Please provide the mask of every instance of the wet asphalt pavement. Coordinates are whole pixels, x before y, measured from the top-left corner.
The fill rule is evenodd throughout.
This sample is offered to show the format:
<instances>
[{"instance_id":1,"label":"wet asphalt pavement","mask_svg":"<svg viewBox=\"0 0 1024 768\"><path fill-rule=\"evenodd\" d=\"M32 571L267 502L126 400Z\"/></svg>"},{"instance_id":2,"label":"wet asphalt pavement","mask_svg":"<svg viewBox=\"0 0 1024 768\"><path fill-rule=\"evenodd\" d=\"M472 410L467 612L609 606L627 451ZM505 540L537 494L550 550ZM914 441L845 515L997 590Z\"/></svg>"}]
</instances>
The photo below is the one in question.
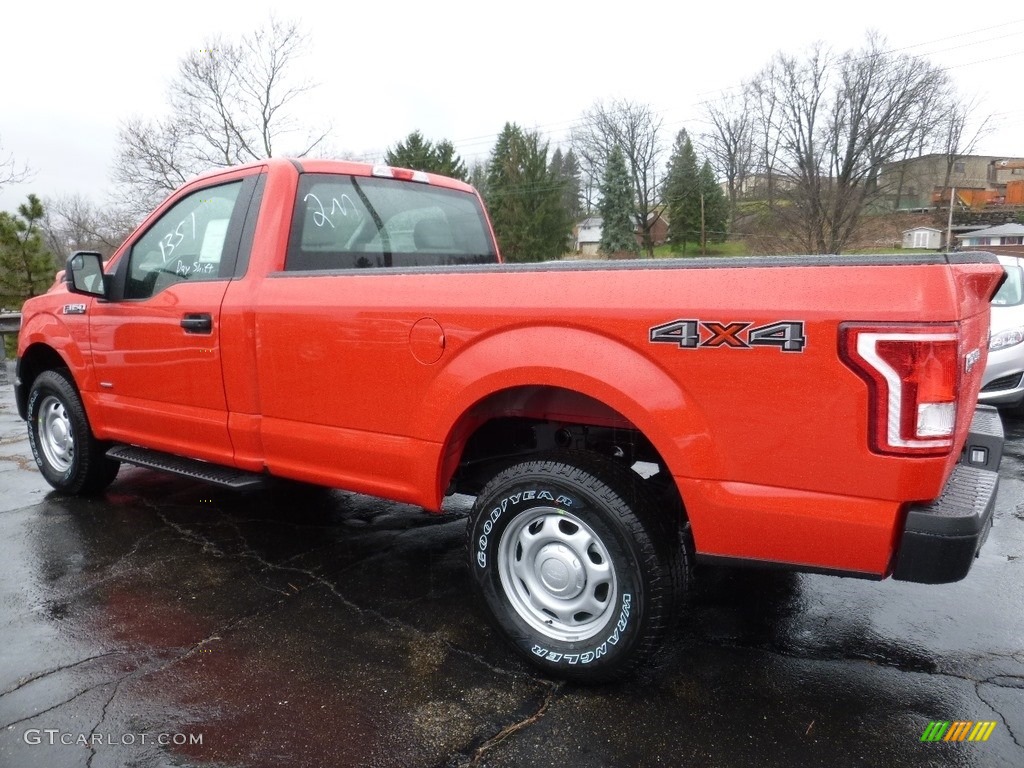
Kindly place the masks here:
<instances>
[{"instance_id":1,"label":"wet asphalt pavement","mask_svg":"<svg viewBox=\"0 0 1024 768\"><path fill-rule=\"evenodd\" d=\"M241 496L193 481L126 467L100 500L65 499L52 495L35 468L9 386L1 388L0 402L0 768L206 766L1023 766L1024 757L1024 418L1003 416L1008 438L994 529L966 581L936 586L745 570L701 569L683 623L670 639L672 651L657 668L627 683L590 689L547 680L519 661L493 632L471 593L462 550L469 499L453 498L444 516L357 495L282 487ZM921 743L922 734L931 720L996 721L987 742Z\"/></svg>"}]
</instances>

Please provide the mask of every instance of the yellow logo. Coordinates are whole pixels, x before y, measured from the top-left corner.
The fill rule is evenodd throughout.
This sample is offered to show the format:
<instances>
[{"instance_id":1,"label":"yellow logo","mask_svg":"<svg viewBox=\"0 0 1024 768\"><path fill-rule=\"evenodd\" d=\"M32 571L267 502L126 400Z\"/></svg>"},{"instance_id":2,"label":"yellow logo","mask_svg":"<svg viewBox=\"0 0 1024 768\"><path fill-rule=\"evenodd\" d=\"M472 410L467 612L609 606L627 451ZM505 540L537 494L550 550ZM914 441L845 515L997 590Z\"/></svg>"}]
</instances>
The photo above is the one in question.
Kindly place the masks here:
<instances>
[{"instance_id":1,"label":"yellow logo","mask_svg":"<svg viewBox=\"0 0 1024 768\"><path fill-rule=\"evenodd\" d=\"M953 742L974 741L987 741L991 735L997 723L996 721L981 721L977 722L967 721L931 721L921 737L921 742L936 742L940 741Z\"/></svg>"}]
</instances>

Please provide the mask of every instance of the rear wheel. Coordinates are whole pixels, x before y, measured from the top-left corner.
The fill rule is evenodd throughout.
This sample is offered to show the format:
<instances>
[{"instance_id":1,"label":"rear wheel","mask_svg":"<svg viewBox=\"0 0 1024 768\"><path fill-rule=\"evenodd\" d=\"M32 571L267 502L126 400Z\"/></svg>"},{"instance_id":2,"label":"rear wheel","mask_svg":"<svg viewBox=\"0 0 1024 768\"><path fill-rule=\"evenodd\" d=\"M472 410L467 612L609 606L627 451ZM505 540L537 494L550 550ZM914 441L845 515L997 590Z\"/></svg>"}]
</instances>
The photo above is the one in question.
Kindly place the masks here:
<instances>
[{"instance_id":1,"label":"rear wheel","mask_svg":"<svg viewBox=\"0 0 1024 768\"><path fill-rule=\"evenodd\" d=\"M116 477L120 464L105 457L107 445L94 439L80 396L66 373L58 369L41 373L34 381L29 394L27 411L29 439L35 461L42 475L57 490L70 495L96 493L107 487Z\"/></svg>"},{"instance_id":2,"label":"rear wheel","mask_svg":"<svg viewBox=\"0 0 1024 768\"><path fill-rule=\"evenodd\" d=\"M468 531L470 565L476 586L499 630L529 661L551 675L580 681L595 682L622 677L653 656L676 611L684 581L687 555L680 543L680 522L658 514L638 475L606 458L592 454L568 452L517 464L499 473L485 487L476 501Z\"/></svg>"}]
</instances>

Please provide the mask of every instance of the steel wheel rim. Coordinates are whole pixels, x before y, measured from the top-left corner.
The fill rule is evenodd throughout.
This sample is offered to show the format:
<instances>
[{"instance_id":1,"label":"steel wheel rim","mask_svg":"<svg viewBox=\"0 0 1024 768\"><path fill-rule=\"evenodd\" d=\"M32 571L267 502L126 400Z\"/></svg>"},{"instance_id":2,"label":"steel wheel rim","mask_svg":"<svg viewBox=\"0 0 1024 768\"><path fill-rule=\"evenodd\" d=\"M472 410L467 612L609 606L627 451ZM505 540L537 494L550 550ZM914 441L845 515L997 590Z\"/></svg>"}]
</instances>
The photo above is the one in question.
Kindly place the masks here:
<instances>
[{"instance_id":1,"label":"steel wheel rim","mask_svg":"<svg viewBox=\"0 0 1024 768\"><path fill-rule=\"evenodd\" d=\"M65 472L72 466L75 456L74 436L70 419L64 404L58 397L48 396L41 403L39 413L39 441L41 450L48 463L58 472Z\"/></svg>"},{"instance_id":2,"label":"steel wheel rim","mask_svg":"<svg viewBox=\"0 0 1024 768\"><path fill-rule=\"evenodd\" d=\"M615 610L618 592L617 577L605 544L589 525L573 514L550 507L540 507L518 517L503 531L498 547L498 571L505 596L518 615L535 630L550 638L564 642L584 641L599 633Z\"/></svg>"}]
</instances>

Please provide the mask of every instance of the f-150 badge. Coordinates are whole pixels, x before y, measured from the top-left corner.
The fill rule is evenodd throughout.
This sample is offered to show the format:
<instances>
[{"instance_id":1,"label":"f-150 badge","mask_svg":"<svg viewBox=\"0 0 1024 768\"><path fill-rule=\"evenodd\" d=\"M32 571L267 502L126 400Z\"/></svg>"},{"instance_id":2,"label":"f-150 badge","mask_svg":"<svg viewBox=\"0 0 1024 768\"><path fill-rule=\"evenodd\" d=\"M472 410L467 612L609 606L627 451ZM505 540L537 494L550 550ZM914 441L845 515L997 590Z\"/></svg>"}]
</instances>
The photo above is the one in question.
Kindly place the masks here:
<instances>
[{"instance_id":1,"label":"f-150 badge","mask_svg":"<svg viewBox=\"0 0 1024 768\"><path fill-rule=\"evenodd\" d=\"M716 348L749 349L753 347L775 347L784 352L802 352L807 343L804 331L804 323L800 321L783 321L753 327L753 322L721 322L679 319L650 328L649 339L651 343L669 343L683 349Z\"/></svg>"},{"instance_id":2,"label":"f-150 badge","mask_svg":"<svg viewBox=\"0 0 1024 768\"><path fill-rule=\"evenodd\" d=\"M75 304L67 304L63 305L63 314L67 315L74 314L86 314L86 304L82 303L77 303Z\"/></svg>"},{"instance_id":3,"label":"f-150 badge","mask_svg":"<svg viewBox=\"0 0 1024 768\"><path fill-rule=\"evenodd\" d=\"M969 352L965 357L965 372L969 373L981 358L981 352L979 348L976 348Z\"/></svg>"}]
</instances>

